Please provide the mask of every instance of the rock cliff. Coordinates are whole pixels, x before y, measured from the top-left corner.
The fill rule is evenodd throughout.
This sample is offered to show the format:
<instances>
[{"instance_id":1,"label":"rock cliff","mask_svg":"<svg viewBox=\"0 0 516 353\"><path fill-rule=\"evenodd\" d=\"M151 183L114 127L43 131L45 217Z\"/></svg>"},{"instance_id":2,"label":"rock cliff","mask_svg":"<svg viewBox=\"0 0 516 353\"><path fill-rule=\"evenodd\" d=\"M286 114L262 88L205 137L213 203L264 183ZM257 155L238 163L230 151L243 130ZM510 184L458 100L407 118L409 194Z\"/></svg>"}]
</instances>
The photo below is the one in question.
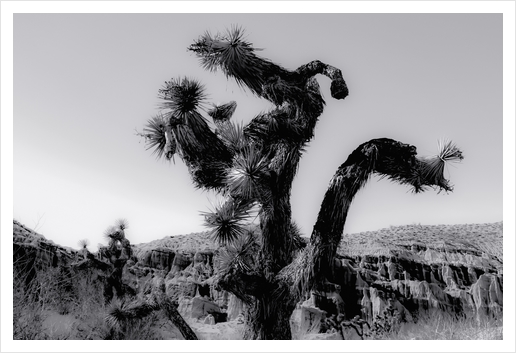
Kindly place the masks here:
<instances>
[{"instance_id":1,"label":"rock cliff","mask_svg":"<svg viewBox=\"0 0 516 353\"><path fill-rule=\"evenodd\" d=\"M503 248L502 244L503 224L499 223L481 224L428 226L414 225L384 229L378 231L344 235L339 247L332 280L335 288L327 293L314 293L298 304L292 316L291 325L294 334L311 331L320 326L322 320L331 314L342 313L349 319L358 316L371 323L389 306L395 308L406 321L414 320L436 311L471 317L501 317L503 309ZM168 237L147 243L132 245L133 255L124 268L122 277L126 286L133 288L138 297L160 291L177 301L179 312L199 331L203 325L213 326L226 321L240 322L245 305L230 293L217 290L213 284L215 254L218 246L210 238L207 232ZM13 245L15 266L38 269L74 266L87 258L82 252L56 245L14 220L13 227ZM107 275L98 270L94 278L102 280ZM103 263L100 255L89 255L99 263Z\"/></svg>"},{"instance_id":2,"label":"rock cliff","mask_svg":"<svg viewBox=\"0 0 516 353\"><path fill-rule=\"evenodd\" d=\"M351 301L352 294L347 294L344 301L350 316L361 314L366 319L371 319L377 316L387 305L390 300L404 312L416 317L428 311L439 310L459 315L474 316L501 316L503 305L502 293L503 287L503 248L502 241L503 227L501 223L479 225L475 224L446 226L417 226L393 227L375 232L362 233L345 236L340 245L339 253L340 259L337 269L339 284L344 288L354 287L355 302Z\"/></svg>"}]
</instances>

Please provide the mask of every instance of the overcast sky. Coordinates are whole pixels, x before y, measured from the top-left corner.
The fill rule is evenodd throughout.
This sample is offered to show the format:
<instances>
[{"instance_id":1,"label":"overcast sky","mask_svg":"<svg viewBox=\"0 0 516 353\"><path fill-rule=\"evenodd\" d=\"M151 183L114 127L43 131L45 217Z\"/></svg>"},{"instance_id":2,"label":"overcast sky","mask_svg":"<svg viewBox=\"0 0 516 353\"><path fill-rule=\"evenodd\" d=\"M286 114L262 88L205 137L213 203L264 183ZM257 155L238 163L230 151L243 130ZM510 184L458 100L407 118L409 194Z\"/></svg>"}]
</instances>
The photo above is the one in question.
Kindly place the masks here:
<instances>
[{"instance_id":1,"label":"overcast sky","mask_svg":"<svg viewBox=\"0 0 516 353\"><path fill-rule=\"evenodd\" d=\"M351 93L343 102L332 99L329 93L329 80L323 77L319 80L327 105L300 165L292 196L293 217L309 236L329 180L337 168L358 145L373 138L388 137L415 145L420 156L436 154L438 139L449 138L462 148L465 158L462 163L448 166L446 175L456 187L450 195L433 191L415 195L407 187L374 178L357 195L352 205L344 232L351 233L407 224L447 224L495 222L503 220L502 67L502 14L80 14L14 14L14 218L59 244L77 248L79 239L89 239L91 251L104 241L102 232L118 218L126 218L130 224L126 235L132 243L146 242L166 236L205 230L200 212L208 209L215 195L194 189L185 165L176 157L176 164L156 160L134 131L142 129L148 119L158 112L158 92L165 80L185 76L196 78L205 84L210 103L238 101L234 120L246 122L270 105L225 78L223 73L204 72L195 56L185 50L203 31L220 32L235 23L246 29L247 40L264 50L258 53L291 70L316 58L341 69Z\"/></svg>"}]
</instances>

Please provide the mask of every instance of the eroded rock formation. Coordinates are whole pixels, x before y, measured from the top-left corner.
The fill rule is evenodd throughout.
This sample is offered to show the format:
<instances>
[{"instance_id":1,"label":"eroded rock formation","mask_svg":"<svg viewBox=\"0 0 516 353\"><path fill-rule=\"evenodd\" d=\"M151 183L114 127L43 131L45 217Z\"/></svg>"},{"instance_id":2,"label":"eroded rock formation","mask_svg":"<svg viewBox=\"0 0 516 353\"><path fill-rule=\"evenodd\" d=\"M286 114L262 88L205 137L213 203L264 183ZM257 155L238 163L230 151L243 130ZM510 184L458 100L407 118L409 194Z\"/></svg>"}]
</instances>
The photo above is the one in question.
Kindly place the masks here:
<instances>
[{"instance_id":1,"label":"eroded rock formation","mask_svg":"<svg viewBox=\"0 0 516 353\"><path fill-rule=\"evenodd\" d=\"M415 318L432 310L444 311L451 314L473 317L487 316L496 317L501 315L503 304L502 293L503 285L502 222L494 224L451 226L417 226L393 227L376 232L369 232L345 236L339 250L340 258L336 267L335 280L343 289L341 293L344 299L347 316L361 315L364 319L373 320L390 302L404 315ZM354 288L354 291L344 290Z\"/></svg>"},{"instance_id":2,"label":"eroded rock formation","mask_svg":"<svg viewBox=\"0 0 516 353\"><path fill-rule=\"evenodd\" d=\"M348 318L358 316L371 323L389 305L397 310L406 321L415 320L434 311L475 318L488 317L500 317L503 313L503 261L502 242L503 224L499 223L479 225L435 226L410 225L344 236L338 250L338 255L331 278L333 288L323 293L314 292L299 303L291 318L293 335L309 332L315 336L321 321L331 314L342 313ZM209 237L208 232L166 238L148 243L132 245L133 255L124 268L122 277L125 285L135 289L137 298L163 292L178 303L178 311L199 331L202 324L217 326L226 321L240 322L245 308L243 303L230 293L218 289L214 282L214 258L218 247ZM29 268L68 267L85 260L83 253L54 244L14 220L13 232L14 262ZM102 282L109 272L89 269L85 274ZM103 263L97 255L93 260Z\"/></svg>"}]
</instances>

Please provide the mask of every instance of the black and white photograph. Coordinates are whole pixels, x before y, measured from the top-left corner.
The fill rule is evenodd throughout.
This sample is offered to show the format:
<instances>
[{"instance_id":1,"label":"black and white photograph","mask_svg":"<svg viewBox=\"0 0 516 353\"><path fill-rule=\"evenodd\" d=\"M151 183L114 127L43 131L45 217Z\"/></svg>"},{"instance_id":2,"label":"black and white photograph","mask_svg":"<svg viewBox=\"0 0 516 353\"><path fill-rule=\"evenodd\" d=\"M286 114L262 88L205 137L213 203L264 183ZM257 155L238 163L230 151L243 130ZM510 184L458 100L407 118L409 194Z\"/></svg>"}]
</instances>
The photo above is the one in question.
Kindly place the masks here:
<instances>
[{"instance_id":1,"label":"black and white photograph","mask_svg":"<svg viewBox=\"0 0 516 353\"><path fill-rule=\"evenodd\" d=\"M397 2L173 2L27 2L2 2L2 351L146 351L277 352L346 351L514 351L514 120L514 2L420 2ZM12 217L13 245L8 244Z\"/></svg>"}]
</instances>

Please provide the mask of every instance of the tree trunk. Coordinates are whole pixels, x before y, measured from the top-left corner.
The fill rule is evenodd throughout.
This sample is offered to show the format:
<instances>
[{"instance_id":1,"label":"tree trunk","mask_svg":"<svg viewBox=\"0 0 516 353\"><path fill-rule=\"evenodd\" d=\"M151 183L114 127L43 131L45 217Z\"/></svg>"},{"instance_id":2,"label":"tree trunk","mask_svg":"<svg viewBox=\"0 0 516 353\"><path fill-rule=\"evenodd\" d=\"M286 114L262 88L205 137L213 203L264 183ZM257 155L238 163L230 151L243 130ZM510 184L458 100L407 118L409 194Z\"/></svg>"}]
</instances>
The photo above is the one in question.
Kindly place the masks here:
<instances>
[{"instance_id":1,"label":"tree trunk","mask_svg":"<svg viewBox=\"0 0 516 353\"><path fill-rule=\"evenodd\" d=\"M253 305L249 307L246 313L246 329L244 333L244 339L261 340L291 340L292 336L290 324L290 318L295 307L295 304L287 299L281 300L272 295L268 295L256 301Z\"/></svg>"},{"instance_id":2,"label":"tree trunk","mask_svg":"<svg viewBox=\"0 0 516 353\"><path fill-rule=\"evenodd\" d=\"M162 307L163 307L168 317L172 322L179 330L183 336L187 340L198 340L198 339L195 333L180 314L177 309L175 305L167 299L162 303Z\"/></svg>"}]
</instances>

